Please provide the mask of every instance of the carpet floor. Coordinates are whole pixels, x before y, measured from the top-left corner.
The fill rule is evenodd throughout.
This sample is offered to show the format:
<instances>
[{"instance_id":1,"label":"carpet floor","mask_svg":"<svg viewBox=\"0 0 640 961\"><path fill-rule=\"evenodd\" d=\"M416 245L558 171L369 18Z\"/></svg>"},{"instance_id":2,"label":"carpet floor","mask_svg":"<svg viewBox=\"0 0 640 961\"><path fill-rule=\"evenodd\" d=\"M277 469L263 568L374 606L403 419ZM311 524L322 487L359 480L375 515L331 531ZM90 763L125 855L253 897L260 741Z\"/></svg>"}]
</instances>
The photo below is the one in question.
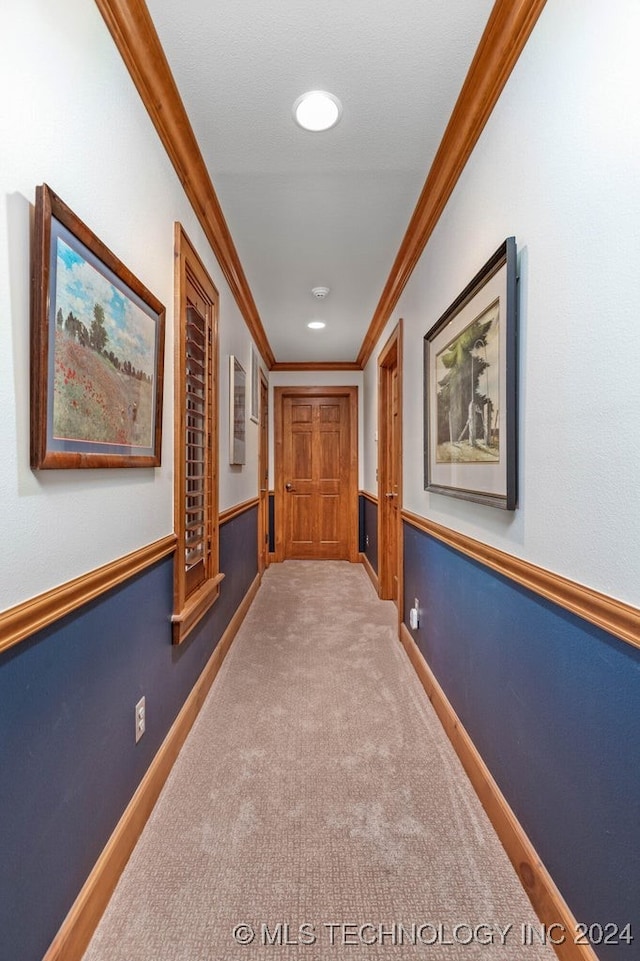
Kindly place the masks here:
<instances>
[{"instance_id":1,"label":"carpet floor","mask_svg":"<svg viewBox=\"0 0 640 961\"><path fill-rule=\"evenodd\" d=\"M539 922L396 636L396 607L378 599L362 567L344 562L291 561L270 567L89 946L83 961L392 961L514 961L553 961L551 947L526 943L527 924L539 931Z\"/></svg>"}]
</instances>

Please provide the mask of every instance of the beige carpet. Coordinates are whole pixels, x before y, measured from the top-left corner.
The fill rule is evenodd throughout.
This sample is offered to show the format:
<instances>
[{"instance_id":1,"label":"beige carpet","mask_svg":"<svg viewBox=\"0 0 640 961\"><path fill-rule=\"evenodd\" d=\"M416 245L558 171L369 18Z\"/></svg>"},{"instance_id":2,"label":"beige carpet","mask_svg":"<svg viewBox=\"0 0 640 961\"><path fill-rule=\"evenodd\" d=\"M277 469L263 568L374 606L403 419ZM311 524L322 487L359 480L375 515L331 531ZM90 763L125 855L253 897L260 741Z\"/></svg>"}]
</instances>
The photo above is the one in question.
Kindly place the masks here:
<instances>
[{"instance_id":1,"label":"beige carpet","mask_svg":"<svg viewBox=\"0 0 640 961\"><path fill-rule=\"evenodd\" d=\"M270 568L85 956L85 961L351 961L438 959L445 961L538 961L556 958L550 947L523 945L522 924L540 925L398 641L395 606L378 600L362 567L345 562L292 562Z\"/></svg>"}]
</instances>

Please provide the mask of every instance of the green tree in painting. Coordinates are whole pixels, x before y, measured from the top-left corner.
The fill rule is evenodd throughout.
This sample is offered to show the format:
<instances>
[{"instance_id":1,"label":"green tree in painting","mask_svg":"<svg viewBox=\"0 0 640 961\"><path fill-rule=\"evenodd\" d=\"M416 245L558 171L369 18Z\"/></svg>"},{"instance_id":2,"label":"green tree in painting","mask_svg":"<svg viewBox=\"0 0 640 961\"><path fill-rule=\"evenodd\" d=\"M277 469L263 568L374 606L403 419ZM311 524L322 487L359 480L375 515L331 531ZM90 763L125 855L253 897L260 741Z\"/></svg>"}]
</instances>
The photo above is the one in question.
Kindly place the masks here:
<instances>
[{"instance_id":1,"label":"green tree in painting","mask_svg":"<svg viewBox=\"0 0 640 961\"><path fill-rule=\"evenodd\" d=\"M57 327L61 330L62 330L64 322L63 316L61 308L58 308L56 320L57 322Z\"/></svg>"},{"instance_id":2,"label":"green tree in painting","mask_svg":"<svg viewBox=\"0 0 640 961\"><path fill-rule=\"evenodd\" d=\"M438 443L458 443L469 430L470 405L473 399L474 417L481 417L482 404L487 399L478 393L478 384L481 375L488 365L485 359L473 352L479 347L486 347L488 334L493 320L483 321L477 320L468 326L449 346L438 359L448 371L438 383ZM476 425L474 425L472 436L476 436Z\"/></svg>"},{"instance_id":3,"label":"green tree in painting","mask_svg":"<svg viewBox=\"0 0 640 961\"><path fill-rule=\"evenodd\" d=\"M104 326L105 314L102 306L96 303L94 309L94 318L91 324L90 333L90 346L99 353L102 353L108 340L108 336Z\"/></svg>"}]
</instances>

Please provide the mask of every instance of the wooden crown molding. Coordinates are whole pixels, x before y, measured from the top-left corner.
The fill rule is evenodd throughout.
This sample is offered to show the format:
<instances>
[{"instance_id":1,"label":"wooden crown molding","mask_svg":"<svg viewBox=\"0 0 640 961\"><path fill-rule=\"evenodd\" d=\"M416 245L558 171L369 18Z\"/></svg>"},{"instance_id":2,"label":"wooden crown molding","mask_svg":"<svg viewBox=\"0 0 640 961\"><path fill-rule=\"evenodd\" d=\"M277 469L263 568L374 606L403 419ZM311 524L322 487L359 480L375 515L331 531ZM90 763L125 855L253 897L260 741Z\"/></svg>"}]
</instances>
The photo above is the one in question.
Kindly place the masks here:
<instances>
[{"instance_id":1,"label":"wooden crown molding","mask_svg":"<svg viewBox=\"0 0 640 961\"><path fill-rule=\"evenodd\" d=\"M210 244L246 323L267 366L271 369L275 359L202 155L155 28L144 0L96 0L96 4L112 36Z\"/></svg>"},{"instance_id":2,"label":"wooden crown molding","mask_svg":"<svg viewBox=\"0 0 640 961\"><path fill-rule=\"evenodd\" d=\"M540 567L407 511L403 509L402 516L406 522L545 598L635 647L640 647L640 610Z\"/></svg>"},{"instance_id":3,"label":"wooden crown molding","mask_svg":"<svg viewBox=\"0 0 640 961\"><path fill-rule=\"evenodd\" d=\"M172 534L166 537L38 596L0 613L0 652L4 651L110 590L174 552L177 538Z\"/></svg>"},{"instance_id":4,"label":"wooden crown molding","mask_svg":"<svg viewBox=\"0 0 640 961\"><path fill-rule=\"evenodd\" d=\"M366 366L388 320L447 203L463 169L547 0L496 0L495 4L437 152L357 358L357 362L362 368Z\"/></svg>"},{"instance_id":5,"label":"wooden crown molding","mask_svg":"<svg viewBox=\"0 0 640 961\"><path fill-rule=\"evenodd\" d=\"M95 0L119 50L219 263L242 314L269 370L360 370L364 368L441 214L491 112L547 0L497 0L482 37L375 312L355 362L312 364L277 364L195 136L150 15L143 0Z\"/></svg>"},{"instance_id":6,"label":"wooden crown molding","mask_svg":"<svg viewBox=\"0 0 640 961\"><path fill-rule=\"evenodd\" d=\"M327 362L275 362L271 368L271 372L286 371L361 371L362 367L359 363L346 361L329 361Z\"/></svg>"}]
</instances>

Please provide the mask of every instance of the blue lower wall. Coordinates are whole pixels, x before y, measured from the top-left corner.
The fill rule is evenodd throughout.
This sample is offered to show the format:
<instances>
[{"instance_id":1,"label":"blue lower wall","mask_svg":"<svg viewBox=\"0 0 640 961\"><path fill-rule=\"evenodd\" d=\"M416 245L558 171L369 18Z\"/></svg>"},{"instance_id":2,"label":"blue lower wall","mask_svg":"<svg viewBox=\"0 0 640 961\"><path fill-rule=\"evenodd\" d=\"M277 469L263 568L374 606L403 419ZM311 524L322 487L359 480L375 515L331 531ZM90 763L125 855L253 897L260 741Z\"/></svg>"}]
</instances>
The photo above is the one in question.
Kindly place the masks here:
<instances>
[{"instance_id":1,"label":"blue lower wall","mask_svg":"<svg viewBox=\"0 0 640 961\"><path fill-rule=\"evenodd\" d=\"M360 516L360 545L359 550L365 554L376 574L378 573L378 509L377 505L367 498L360 494L359 500Z\"/></svg>"},{"instance_id":2,"label":"blue lower wall","mask_svg":"<svg viewBox=\"0 0 640 961\"><path fill-rule=\"evenodd\" d=\"M635 943L597 947L601 959L637 958L640 941L640 651L547 601L405 523L404 530L405 625L415 596L423 609L420 627L411 633L473 741L578 921L634 926Z\"/></svg>"},{"instance_id":3,"label":"blue lower wall","mask_svg":"<svg viewBox=\"0 0 640 961\"><path fill-rule=\"evenodd\" d=\"M168 558L0 656L0 961L40 961L243 597L257 574L256 545L256 507L220 527L220 570L226 574L218 601L181 647L172 647L170 625L173 590L173 558ZM134 704L145 694L148 729L137 746L134 740Z\"/></svg>"},{"instance_id":4,"label":"blue lower wall","mask_svg":"<svg viewBox=\"0 0 640 961\"><path fill-rule=\"evenodd\" d=\"M275 552L275 493L269 493L268 506L268 523L269 527L268 534L268 546L270 554Z\"/></svg>"}]
</instances>

